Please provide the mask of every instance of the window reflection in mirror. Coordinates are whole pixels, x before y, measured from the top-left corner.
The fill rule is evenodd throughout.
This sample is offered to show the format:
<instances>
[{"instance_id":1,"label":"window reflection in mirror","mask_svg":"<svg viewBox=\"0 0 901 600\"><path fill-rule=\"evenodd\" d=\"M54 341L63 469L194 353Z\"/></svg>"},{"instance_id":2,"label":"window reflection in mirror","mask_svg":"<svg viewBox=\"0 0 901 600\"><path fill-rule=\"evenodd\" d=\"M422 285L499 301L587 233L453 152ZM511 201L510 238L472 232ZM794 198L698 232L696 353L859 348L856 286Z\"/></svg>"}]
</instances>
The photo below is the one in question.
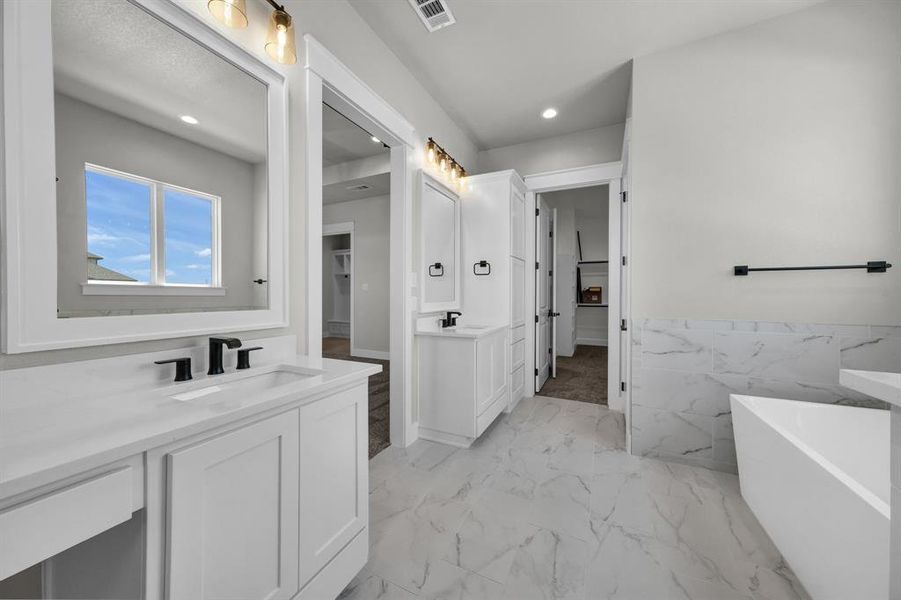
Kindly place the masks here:
<instances>
[{"instance_id":1,"label":"window reflection in mirror","mask_svg":"<svg viewBox=\"0 0 901 600\"><path fill-rule=\"evenodd\" d=\"M206 311L267 309L268 305L267 85L126 0L55 0L52 4L57 195L58 317L76 317Z\"/></svg>"}]
</instances>

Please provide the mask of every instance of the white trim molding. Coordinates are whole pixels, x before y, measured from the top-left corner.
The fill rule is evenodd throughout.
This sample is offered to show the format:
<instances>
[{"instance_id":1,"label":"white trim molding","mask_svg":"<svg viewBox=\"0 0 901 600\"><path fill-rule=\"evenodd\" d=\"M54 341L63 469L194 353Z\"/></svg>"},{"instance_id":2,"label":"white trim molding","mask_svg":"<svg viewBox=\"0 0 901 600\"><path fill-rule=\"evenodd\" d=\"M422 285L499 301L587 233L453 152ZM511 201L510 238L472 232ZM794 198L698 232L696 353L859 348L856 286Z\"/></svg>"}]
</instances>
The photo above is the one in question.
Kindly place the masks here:
<instances>
[{"instance_id":1,"label":"white trim molding","mask_svg":"<svg viewBox=\"0 0 901 600\"><path fill-rule=\"evenodd\" d=\"M225 296L227 291L226 287L173 284L156 285L126 282L120 283L90 281L81 283L82 294L86 296Z\"/></svg>"},{"instance_id":2,"label":"white trim molding","mask_svg":"<svg viewBox=\"0 0 901 600\"><path fill-rule=\"evenodd\" d=\"M306 193L307 203L306 226L306 352L313 356L321 356L322 330L321 258L323 165L322 160L322 105L324 101L390 147L390 202L389 305L390 385L390 438L392 445L406 447L417 439L417 425L413 420L412 359L414 299L411 294L410 282L415 280L415 273L411 273L413 260L412 224L415 162L414 149L418 147L415 129L404 117L380 97L311 35L304 35L306 66Z\"/></svg>"},{"instance_id":3,"label":"white trim molding","mask_svg":"<svg viewBox=\"0 0 901 600\"><path fill-rule=\"evenodd\" d=\"M286 327L288 323L288 136L287 85L284 77L266 64L226 38L193 13L168 0L130 0L136 5L265 84L268 90L268 227L269 233L268 308L259 310L233 310L140 315L57 318L57 217L55 147L51 2L2 2L3 86L3 210L2 353L15 353L202 335L213 333Z\"/></svg>"},{"instance_id":4,"label":"white trim molding","mask_svg":"<svg viewBox=\"0 0 901 600\"><path fill-rule=\"evenodd\" d=\"M622 243L622 205L620 198L622 171L622 162L612 162L531 175L523 178L529 191L528 200L534 210L536 194L601 185L609 185L609 217L608 242L610 250L609 275L608 330L608 400L610 409L627 412L631 384L631 374L629 369L623 367L628 357L622 355L628 352L628 344L618 343L609 343L609 336L618 331L618 337L628 341L629 332L620 332L620 320L629 313L620 298L628 298L627 289L623 290L621 286L623 248ZM534 364L534 333L527 337L531 359ZM627 392L621 391L620 381L625 381Z\"/></svg>"}]
</instances>

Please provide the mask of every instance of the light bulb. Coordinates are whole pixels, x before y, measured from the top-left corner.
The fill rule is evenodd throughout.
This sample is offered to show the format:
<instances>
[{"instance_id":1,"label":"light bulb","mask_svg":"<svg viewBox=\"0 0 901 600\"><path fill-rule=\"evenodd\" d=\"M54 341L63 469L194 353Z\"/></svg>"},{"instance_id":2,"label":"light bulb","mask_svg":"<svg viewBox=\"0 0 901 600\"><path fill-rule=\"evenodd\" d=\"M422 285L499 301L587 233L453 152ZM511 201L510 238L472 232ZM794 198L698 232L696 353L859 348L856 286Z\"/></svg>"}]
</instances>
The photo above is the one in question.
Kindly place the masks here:
<instances>
[{"instance_id":1,"label":"light bulb","mask_svg":"<svg viewBox=\"0 0 901 600\"><path fill-rule=\"evenodd\" d=\"M452 182L456 181L458 177L458 171L459 167L456 162L452 159L450 169L450 177Z\"/></svg>"},{"instance_id":2,"label":"light bulb","mask_svg":"<svg viewBox=\"0 0 901 600\"><path fill-rule=\"evenodd\" d=\"M265 46L267 54L277 62L281 64L294 64L296 61L296 50L294 36L294 30L292 17L286 12L282 10L274 10L270 18L270 25Z\"/></svg>"},{"instance_id":3,"label":"light bulb","mask_svg":"<svg viewBox=\"0 0 901 600\"><path fill-rule=\"evenodd\" d=\"M430 138L428 141L426 148L427 148L427 158L429 163L434 165L436 162L436 145L434 141Z\"/></svg>"},{"instance_id":4,"label":"light bulb","mask_svg":"<svg viewBox=\"0 0 901 600\"><path fill-rule=\"evenodd\" d=\"M442 172L446 172L448 164L447 159L447 155L443 153L442 153L440 157L439 163L439 167Z\"/></svg>"}]
</instances>

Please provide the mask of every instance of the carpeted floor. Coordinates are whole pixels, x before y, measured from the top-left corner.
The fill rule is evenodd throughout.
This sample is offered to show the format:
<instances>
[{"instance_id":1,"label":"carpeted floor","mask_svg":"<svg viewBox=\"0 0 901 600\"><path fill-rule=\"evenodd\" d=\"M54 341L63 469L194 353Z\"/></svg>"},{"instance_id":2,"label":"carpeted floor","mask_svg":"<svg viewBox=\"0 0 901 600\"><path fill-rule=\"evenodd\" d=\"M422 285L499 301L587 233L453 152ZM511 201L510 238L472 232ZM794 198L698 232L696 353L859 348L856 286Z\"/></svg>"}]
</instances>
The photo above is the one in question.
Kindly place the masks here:
<instances>
[{"instance_id":1,"label":"carpeted floor","mask_svg":"<svg viewBox=\"0 0 901 600\"><path fill-rule=\"evenodd\" d=\"M346 338L337 338L327 337L322 340L324 357L359 362L379 364L383 367L382 372L369 378L369 459L373 457L390 445L389 434L389 361L350 356L350 340Z\"/></svg>"},{"instance_id":2,"label":"carpeted floor","mask_svg":"<svg viewBox=\"0 0 901 600\"><path fill-rule=\"evenodd\" d=\"M607 405L607 347L597 346L580 346L576 347L573 357L557 357L557 377L548 379L540 391L540 395L545 396L579 401L603 405Z\"/></svg>"}]
</instances>

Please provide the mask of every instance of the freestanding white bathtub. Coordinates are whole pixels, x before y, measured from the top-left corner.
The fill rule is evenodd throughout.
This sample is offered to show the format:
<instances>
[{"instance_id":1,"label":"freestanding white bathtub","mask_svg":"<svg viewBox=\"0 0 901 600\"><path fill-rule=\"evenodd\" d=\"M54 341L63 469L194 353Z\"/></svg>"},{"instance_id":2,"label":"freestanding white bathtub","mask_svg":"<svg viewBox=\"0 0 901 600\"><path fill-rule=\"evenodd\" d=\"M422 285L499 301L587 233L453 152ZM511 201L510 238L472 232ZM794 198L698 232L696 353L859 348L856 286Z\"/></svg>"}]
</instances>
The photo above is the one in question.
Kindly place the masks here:
<instances>
[{"instance_id":1,"label":"freestanding white bathtub","mask_svg":"<svg viewBox=\"0 0 901 600\"><path fill-rule=\"evenodd\" d=\"M731 395L731 405L742 496L814 600L887 600L889 593L890 486L890 411L747 396Z\"/></svg>"}]
</instances>

